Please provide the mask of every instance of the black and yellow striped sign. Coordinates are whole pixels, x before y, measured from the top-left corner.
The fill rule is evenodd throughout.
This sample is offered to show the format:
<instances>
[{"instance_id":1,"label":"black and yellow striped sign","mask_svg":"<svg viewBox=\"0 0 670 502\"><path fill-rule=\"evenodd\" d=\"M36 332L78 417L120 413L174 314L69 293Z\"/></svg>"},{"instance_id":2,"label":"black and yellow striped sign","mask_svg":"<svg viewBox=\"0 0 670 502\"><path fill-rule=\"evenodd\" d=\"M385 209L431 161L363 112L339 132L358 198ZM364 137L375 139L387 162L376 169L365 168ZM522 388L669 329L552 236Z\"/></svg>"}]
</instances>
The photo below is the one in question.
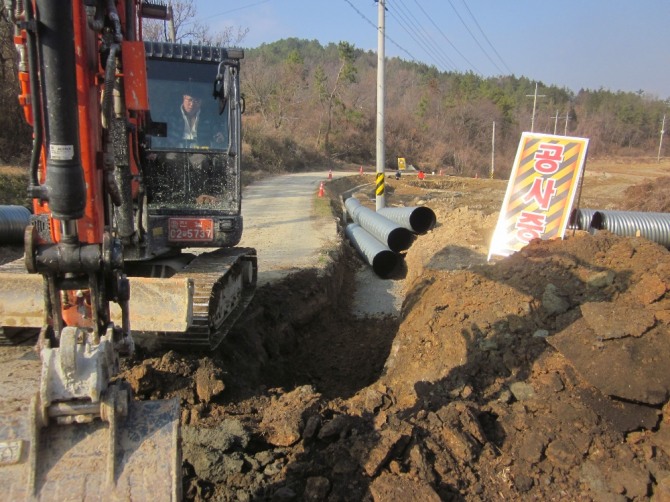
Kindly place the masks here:
<instances>
[{"instance_id":1,"label":"black and yellow striped sign","mask_svg":"<svg viewBox=\"0 0 670 502\"><path fill-rule=\"evenodd\" d=\"M583 171L589 139L530 133L525 132L522 136L489 252L489 256L494 255L507 256L517 251L534 239L562 238L566 229L574 200Z\"/></svg>"},{"instance_id":2,"label":"black and yellow striped sign","mask_svg":"<svg viewBox=\"0 0 670 502\"><path fill-rule=\"evenodd\" d=\"M384 195L385 179L385 174L383 173L377 173L376 176L376 190L375 192L377 196L381 196Z\"/></svg>"}]
</instances>

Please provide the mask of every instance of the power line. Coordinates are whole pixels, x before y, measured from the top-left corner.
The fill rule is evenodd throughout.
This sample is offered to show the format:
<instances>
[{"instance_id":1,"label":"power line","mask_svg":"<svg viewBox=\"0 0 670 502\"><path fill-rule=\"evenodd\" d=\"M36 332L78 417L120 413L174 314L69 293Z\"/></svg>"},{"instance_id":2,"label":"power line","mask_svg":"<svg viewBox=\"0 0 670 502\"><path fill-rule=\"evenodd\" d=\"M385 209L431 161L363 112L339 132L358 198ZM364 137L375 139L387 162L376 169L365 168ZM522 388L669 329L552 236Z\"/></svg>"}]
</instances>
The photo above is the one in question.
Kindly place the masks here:
<instances>
[{"instance_id":1,"label":"power line","mask_svg":"<svg viewBox=\"0 0 670 502\"><path fill-rule=\"evenodd\" d=\"M261 1L251 4L244 6L239 7L225 11L209 15L205 18L208 19L232 13L238 11L257 6L270 2L272 0L261 0Z\"/></svg>"},{"instance_id":2,"label":"power line","mask_svg":"<svg viewBox=\"0 0 670 502\"><path fill-rule=\"evenodd\" d=\"M478 46L482 51L487 58L496 68L502 75L502 71L495 61L491 58L486 50L482 46L472 32L469 27L465 22L453 4L451 0L448 0L448 2L467 31Z\"/></svg>"},{"instance_id":3,"label":"power line","mask_svg":"<svg viewBox=\"0 0 670 502\"><path fill-rule=\"evenodd\" d=\"M465 61L474 69L476 73L481 75L481 71L479 71L475 65L466 58L448 38L431 17L425 10L417 0L414 1L418 7L428 19L435 28L442 36L445 40Z\"/></svg>"},{"instance_id":4,"label":"power line","mask_svg":"<svg viewBox=\"0 0 670 502\"><path fill-rule=\"evenodd\" d=\"M376 30L378 30L378 26L365 16L356 6L352 4L350 0L344 0L348 5L358 13L361 18L362 18ZM401 46L385 33L385 38L399 49L408 55L412 61L418 63L419 61L407 50Z\"/></svg>"},{"instance_id":5,"label":"power line","mask_svg":"<svg viewBox=\"0 0 670 502\"><path fill-rule=\"evenodd\" d=\"M510 75L511 75L515 72L512 72L504 60L497 51L487 36L468 6L465 0L462 0L462 3L482 35L486 41Z\"/></svg>"},{"instance_id":6,"label":"power line","mask_svg":"<svg viewBox=\"0 0 670 502\"><path fill-rule=\"evenodd\" d=\"M444 59L433 47L430 47L421 31L421 28L415 24L412 20L407 18L399 9L393 8L388 8L389 15L397 21L400 28L404 30L414 42L434 60L436 61L436 66L440 65L446 69L451 69L450 66L454 66L449 61Z\"/></svg>"},{"instance_id":7,"label":"power line","mask_svg":"<svg viewBox=\"0 0 670 502\"><path fill-rule=\"evenodd\" d=\"M446 69L455 70L457 65L445 54L441 50L430 36L411 13L402 13L399 6L403 4L402 0L398 0L398 4L396 9L389 9L389 13L393 18L397 20L401 28L408 33L410 37ZM396 11L400 17L400 19L395 15ZM420 41L415 37L420 37Z\"/></svg>"}]
</instances>

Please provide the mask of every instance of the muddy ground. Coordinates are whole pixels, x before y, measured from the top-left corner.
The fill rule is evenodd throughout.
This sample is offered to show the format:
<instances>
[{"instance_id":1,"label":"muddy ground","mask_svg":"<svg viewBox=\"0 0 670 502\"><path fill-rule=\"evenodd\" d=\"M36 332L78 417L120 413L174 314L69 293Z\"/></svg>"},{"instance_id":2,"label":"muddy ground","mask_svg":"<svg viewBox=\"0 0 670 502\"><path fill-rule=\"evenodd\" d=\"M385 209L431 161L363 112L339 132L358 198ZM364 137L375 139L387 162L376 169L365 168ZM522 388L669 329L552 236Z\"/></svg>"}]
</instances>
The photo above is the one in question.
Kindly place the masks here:
<instances>
[{"instance_id":1,"label":"muddy ground","mask_svg":"<svg viewBox=\"0 0 670 502\"><path fill-rule=\"evenodd\" d=\"M413 243L395 280L404 280L406 296L400 317L355 318L349 312L354 270L363 265L345 241L330 251L334 259L325 269L305 271L260 289L246 316L215 355L170 352L163 354L139 353L124 372L140 399L180 397L183 409L184 493L187 500L327 500L331 501L494 500L670 500L670 255L665 248L641 238L622 238L606 233L571 232L564 241L533 243L515 255L492 264L486 262L488 245L507 184L503 181L435 176L422 182L407 176L388 184L389 204L426 204L436 212L439 225ZM665 211L669 164L631 174L625 163L586 174L581 207ZM342 216L336 194L370 179L354 177L326 184L337 217Z\"/></svg>"}]
</instances>

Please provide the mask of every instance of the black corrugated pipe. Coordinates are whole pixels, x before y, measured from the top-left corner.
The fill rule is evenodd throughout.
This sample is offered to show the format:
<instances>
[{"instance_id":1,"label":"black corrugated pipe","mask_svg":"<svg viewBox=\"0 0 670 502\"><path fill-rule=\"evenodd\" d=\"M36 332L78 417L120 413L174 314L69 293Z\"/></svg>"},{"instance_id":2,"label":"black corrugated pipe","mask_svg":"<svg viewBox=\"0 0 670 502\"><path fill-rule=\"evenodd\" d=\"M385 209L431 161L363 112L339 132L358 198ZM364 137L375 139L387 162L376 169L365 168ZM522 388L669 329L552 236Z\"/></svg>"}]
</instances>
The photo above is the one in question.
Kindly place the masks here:
<instances>
[{"instance_id":1,"label":"black corrugated pipe","mask_svg":"<svg viewBox=\"0 0 670 502\"><path fill-rule=\"evenodd\" d=\"M365 259L377 275L383 278L388 277L394 269L397 263L398 256L375 238L357 223L351 223L345 229L345 234L357 250Z\"/></svg>"},{"instance_id":2,"label":"black corrugated pipe","mask_svg":"<svg viewBox=\"0 0 670 502\"><path fill-rule=\"evenodd\" d=\"M376 212L401 226L410 230L418 234L424 234L433 228L436 223L436 215L430 208L424 206L404 207L383 208Z\"/></svg>"},{"instance_id":3,"label":"black corrugated pipe","mask_svg":"<svg viewBox=\"0 0 670 502\"><path fill-rule=\"evenodd\" d=\"M0 244L21 244L24 240L24 232L30 221L31 212L23 206L11 205L0 205Z\"/></svg>"},{"instance_id":4,"label":"black corrugated pipe","mask_svg":"<svg viewBox=\"0 0 670 502\"><path fill-rule=\"evenodd\" d=\"M404 228L372 210L364 206L353 196L345 200L345 205L351 218L379 241L387 246L391 251L398 252L404 251L410 247L413 241L413 234L406 228Z\"/></svg>"},{"instance_id":5,"label":"black corrugated pipe","mask_svg":"<svg viewBox=\"0 0 670 502\"><path fill-rule=\"evenodd\" d=\"M591 222L591 227L600 230L606 230L618 235L628 237L641 236L664 246L670 249L670 214L666 213L639 212L627 211L608 211L602 210L594 213Z\"/></svg>"}]
</instances>

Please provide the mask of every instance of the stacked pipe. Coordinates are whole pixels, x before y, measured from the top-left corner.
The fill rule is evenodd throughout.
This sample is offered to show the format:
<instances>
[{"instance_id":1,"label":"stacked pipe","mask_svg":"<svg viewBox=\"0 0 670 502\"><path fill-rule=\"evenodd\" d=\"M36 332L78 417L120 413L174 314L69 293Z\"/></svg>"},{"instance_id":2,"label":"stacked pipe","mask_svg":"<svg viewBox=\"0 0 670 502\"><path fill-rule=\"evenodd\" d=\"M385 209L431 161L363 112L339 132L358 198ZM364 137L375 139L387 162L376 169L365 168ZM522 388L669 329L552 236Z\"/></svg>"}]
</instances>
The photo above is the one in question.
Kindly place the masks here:
<instances>
[{"instance_id":1,"label":"stacked pipe","mask_svg":"<svg viewBox=\"0 0 670 502\"><path fill-rule=\"evenodd\" d=\"M436 219L435 213L431 209L424 206L417 207L408 207L386 208L380 209L378 213L401 226L412 231L417 234L423 234L435 227Z\"/></svg>"},{"instance_id":2,"label":"stacked pipe","mask_svg":"<svg viewBox=\"0 0 670 502\"><path fill-rule=\"evenodd\" d=\"M0 244L18 244L23 243L25 230L30 221L31 212L23 206L13 205L0 205Z\"/></svg>"},{"instance_id":3,"label":"stacked pipe","mask_svg":"<svg viewBox=\"0 0 670 502\"><path fill-rule=\"evenodd\" d=\"M354 223L348 225L345 230L345 234L357 250L365 259L377 275L384 278L389 276L396 266L398 261L398 253L407 250L411 245L414 239L414 234L424 233L434 227L436 218L433 211L426 207L403 208L387 208L376 212L364 206L354 197L350 197L345 200L346 210Z\"/></svg>"},{"instance_id":4,"label":"stacked pipe","mask_svg":"<svg viewBox=\"0 0 670 502\"><path fill-rule=\"evenodd\" d=\"M640 236L664 246L670 249L670 214L666 213L611 210L579 209L573 211L570 222L578 229L591 231L606 230L617 235L628 237Z\"/></svg>"}]
</instances>

